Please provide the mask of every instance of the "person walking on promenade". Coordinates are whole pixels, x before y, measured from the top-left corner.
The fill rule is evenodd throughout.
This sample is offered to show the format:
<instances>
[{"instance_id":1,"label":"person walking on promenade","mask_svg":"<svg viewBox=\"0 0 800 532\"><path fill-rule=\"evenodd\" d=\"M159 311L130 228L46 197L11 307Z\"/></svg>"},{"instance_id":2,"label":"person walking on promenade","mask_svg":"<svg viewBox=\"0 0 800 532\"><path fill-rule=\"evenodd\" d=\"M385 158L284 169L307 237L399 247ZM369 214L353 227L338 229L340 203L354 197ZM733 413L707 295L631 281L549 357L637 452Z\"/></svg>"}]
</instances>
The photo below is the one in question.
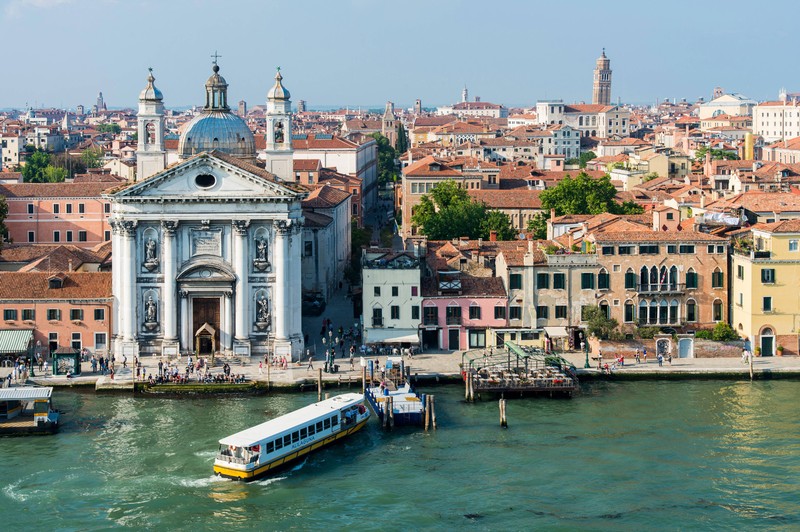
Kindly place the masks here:
<instances>
[{"instance_id":1,"label":"person walking on promenade","mask_svg":"<svg viewBox=\"0 0 800 532\"><path fill-rule=\"evenodd\" d=\"M259 364L258 371L259 375L262 375L263 373L263 362L260 361Z\"/></svg>"},{"instance_id":2,"label":"person walking on promenade","mask_svg":"<svg viewBox=\"0 0 800 532\"><path fill-rule=\"evenodd\" d=\"M313 366L313 356L310 356L309 354L308 361L307 370L310 371L314 369Z\"/></svg>"},{"instance_id":3,"label":"person walking on promenade","mask_svg":"<svg viewBox=\"0 0 800 532\"><path fill-rule=\"evenodd\" d=\"M657 356L657 360L658 364L659 367L663 367L663 356L660 352Z\"/></svg>"},{"instance_id":4,"label":"person walking on promenade","mask_svg":"<svg viewBox=\"0 0 800 532\"><path fill-rule=\"evenodd\" d=\"M641 363L641 353L639 348L637 347L636 351L635 352L635 359L637 364Z\"/></svg>"},{"instance_id":5,"label":"person walking on promenade","mask_svg":"<svg viewBox=\"0 0 800 532\"><path fill-rule=\"evenodd\" d=\"M647 362L647 350L645 346L643 349L643 358L645 365Z\"/></svg>"}]
</instances>

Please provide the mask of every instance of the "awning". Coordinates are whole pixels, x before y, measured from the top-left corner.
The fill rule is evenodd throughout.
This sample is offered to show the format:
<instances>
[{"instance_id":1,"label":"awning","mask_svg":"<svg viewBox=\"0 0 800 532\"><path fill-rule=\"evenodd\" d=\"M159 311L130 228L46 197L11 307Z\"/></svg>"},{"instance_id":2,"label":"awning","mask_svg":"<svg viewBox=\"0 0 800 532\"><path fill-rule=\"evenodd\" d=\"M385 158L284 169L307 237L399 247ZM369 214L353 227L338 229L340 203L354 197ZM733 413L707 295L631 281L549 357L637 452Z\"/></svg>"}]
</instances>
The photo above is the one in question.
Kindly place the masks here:
<instances>
[{"instance_id":1,"label":"awning","mask_svg":"<svg viewBox=\"0 0 800 532\"><path fill-rule=\"evenodd\" d=\"M32 340L33 334L33 329L14 329L10 330L0 330L0 354L17 354L26 353Z\"/></svg>"},{"instance_id":2,"label":"awning","mask_svg":"<svg viewBox=\"0 0 800 532\"><path fill-rule=\"evenodd\" d=\"M564 337L568 337L569 335L566 327L560 326L546 326L542 328L549 337L553 338Z\"/></svg>"},{"instance_id":3,"label":"awning","mask_svg":"<svg viewBox=\"0 0 800 532\"><path fill-rule=\"evenodd\" d=\"M400 344L405 343L416 344L420 343L417 331L413 329L367 329L366 334L365 343L370 344L379 343Z\"/></svg>"}]
</instances>

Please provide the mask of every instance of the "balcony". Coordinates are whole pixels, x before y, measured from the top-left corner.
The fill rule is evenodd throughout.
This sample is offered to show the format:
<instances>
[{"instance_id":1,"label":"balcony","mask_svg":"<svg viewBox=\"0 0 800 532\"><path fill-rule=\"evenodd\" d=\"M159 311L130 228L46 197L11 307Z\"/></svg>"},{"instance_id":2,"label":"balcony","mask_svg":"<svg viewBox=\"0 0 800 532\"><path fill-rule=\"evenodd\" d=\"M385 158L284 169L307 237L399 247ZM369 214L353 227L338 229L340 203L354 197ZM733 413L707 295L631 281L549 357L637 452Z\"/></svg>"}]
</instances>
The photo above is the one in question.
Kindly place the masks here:
<instances>
[{"instance_id":1,"label":"balcony","mask_svg":"<svg viewBox=\"0 0 800 532\"><path fill-rule=\"evenodd\" d=\"M686 290L686 285L683 283L649 283L641 284L637 284L637 292L640 294L683 294Z\"/></svg>"},{"instance_id":2,"label":"balcony","mask_svg":"<svg viewBox=\"0 0 800 532\"><path fill-rule=\"evenodd\" d=\"M426 326L438 326L439 323L438 316L434 316L430 317L427 316L423 318L423 325Z\"/></svg>"},{"instance_id":3,"label":"balcony","mask_svg":"<svg viewBox=\"0 0 800 532\"><path fill-rule=\"evenodd\" d=\"M462 321L462 317L460 316L447 316L446 319L446 324L449 325L461 325Z\"/></svg>"},{"instance_id":4,"label":"balcony","mask_svg":"<svg viewBox=\"0 0 800 532\"><path fill-rule=\"evenodd\" d=\"M752 260L767 260L771 259L771 251L759 250L754 250L746 248L734 248L733 252L737 255L748 257Z\"/></svg>"},{"instance_id":5,"label":"balcony","mask_svg":"<svg viewBox=\"0 0 800 532\"><path fill-rule=\"evenodd\" d=\"M384 326L384 321L382 317L373 317L372 320L372 327L375 328L380 328Z\"/></svg>"}]
</instances>

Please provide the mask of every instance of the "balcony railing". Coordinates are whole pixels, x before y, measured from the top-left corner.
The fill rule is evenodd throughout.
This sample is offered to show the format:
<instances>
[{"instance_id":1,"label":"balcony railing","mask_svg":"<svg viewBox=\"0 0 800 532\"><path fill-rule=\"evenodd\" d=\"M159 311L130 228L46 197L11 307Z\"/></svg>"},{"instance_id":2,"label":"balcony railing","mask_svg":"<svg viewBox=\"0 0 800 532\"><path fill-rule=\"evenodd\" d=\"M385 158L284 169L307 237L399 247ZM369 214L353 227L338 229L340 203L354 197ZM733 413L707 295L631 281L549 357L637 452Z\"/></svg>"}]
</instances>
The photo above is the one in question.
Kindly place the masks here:
<instances>
[{"instance_id":1,"label":"balcony railing","mask_svg":"<svg viewBox=\"0 0 800 532\"><path fill-rule=\"evenodd\" d=\"M637 291L641 294L680 294L685 292L687 286L683 283L641 283L637 285Z\"/></svg>"},{"instance_id":2,"label":"balcony railing","mask_svg":"<svg viewBox=\"0 0 800 532\"><path fill-rule=\"evenodd\" d=\"M384 325L384 321L382 317L373 317L372 320L372 327L376 328L379 327L383 327Z\"/></svg>"},{"instance_id":3,"label":"balcony railing","mask_svg":"<svg viewBox=\"0 0 800 532\"><path fill-rule=\"evenodd\" d=\"M744 256L754 260L759 259L771 259L771 251L763 250L754 250L746 248L735 248L734 246L733 251L734 254Z\"/></svg>"},{"instance_id":4,"label":"balcony railing","mask_svg":"<svg viewBox=\"0 0 800 532\"><path fill-rule=\"evenodd\" d=\"M446 319L446 324L449 325L460 325L462 322L462 317L460 316L447 316Z\"/></svg>"},{"instance_id":5,"label":"balcony railing","mask_svg":"<svg viewBox=\"0 0 800 532\"><path fill-rule=\"evenodd\" d=\"M439 323L438 316L429 317L427 316L423 318L423 325L426 326L438 326Z\"/></svg>"}]
</instances>

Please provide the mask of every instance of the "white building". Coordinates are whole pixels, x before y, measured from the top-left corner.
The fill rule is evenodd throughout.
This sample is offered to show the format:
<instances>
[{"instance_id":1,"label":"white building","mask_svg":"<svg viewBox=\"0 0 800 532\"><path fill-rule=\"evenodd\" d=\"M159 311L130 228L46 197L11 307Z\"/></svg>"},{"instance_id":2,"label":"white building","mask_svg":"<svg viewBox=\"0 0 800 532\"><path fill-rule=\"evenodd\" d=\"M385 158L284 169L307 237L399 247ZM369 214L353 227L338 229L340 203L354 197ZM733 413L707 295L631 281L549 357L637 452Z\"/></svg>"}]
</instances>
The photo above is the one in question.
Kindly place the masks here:
<instances>
[{"instance_id":1,"label":"white building","mask_svg":"<svg viewBox=\"0 0 800 532\"><path fill-rule=\"evenodd\" d=\"M418 345L422 303L421 288L420 261L408 252L395 253L386 249L372 248L364 250L362 260L363 294L363 342L368 345L377 343Z\"/></svg>"},{"instance_id":2,"label":"white building","mask_svg":"<svg viewBox=\"0 0 800 532\"><path fill-rule=\"evenodd\" d=\"M699 104L698 109L698 116L701 120L724 114L736 116L750 115L757 102L741 94L735 93L723 94L707 102Z\"/></svg>"},{"instance_id":3,"label":"white building","mask_svg":"<svg viewBox=\"0 0 800 532\"><path fill-rule=\"evenodd\" d=\"M800 104L795 99L789 100L785 100L761 102L753 108L753 135L761 136L767 142L786 141L800 136Z\"/></svg>"},{"instance_id":4,"label":"white building","mask_svg":"<svg viewBox=\"0 0 800 532\"><path fill-rule=\"evenodd\" d=\"M568 125L581 132L581 136L605 138L614 137L627 137L630 133L630 111L624 107L613 105L585 104L565 104L560 99L550 101L538 101L536 107L536 114L538 123L544 125Z\"/></svg>"},{"instance_id":5,"label":"white building","mask_svg":"<svg viewBox=\"0 0 800 532\"><path fill-rule=\"evenodd\" d=\"M0 137L0 169L8 170L9 169L18 166L20 163L20 151L24 146L25 138L18 135L2 134Z\"/></svg>"}]
</instances>

